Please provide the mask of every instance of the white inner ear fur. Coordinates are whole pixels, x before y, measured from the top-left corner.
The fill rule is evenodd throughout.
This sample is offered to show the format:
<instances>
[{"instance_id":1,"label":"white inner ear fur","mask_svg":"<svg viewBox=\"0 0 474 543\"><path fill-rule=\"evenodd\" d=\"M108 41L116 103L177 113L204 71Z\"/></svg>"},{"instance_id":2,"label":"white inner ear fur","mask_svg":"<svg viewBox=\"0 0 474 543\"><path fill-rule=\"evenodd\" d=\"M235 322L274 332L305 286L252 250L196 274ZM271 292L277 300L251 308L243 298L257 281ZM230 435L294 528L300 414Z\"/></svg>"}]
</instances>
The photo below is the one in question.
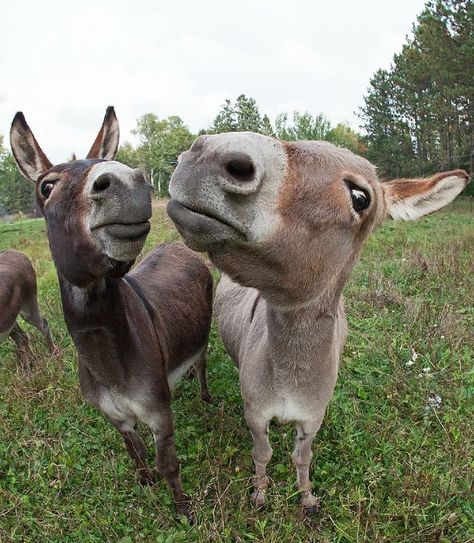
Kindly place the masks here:
<instances>
[{"instance_id":1,"label":"white inner ear fur","mask_svg":"<svg viewBox=\"0 0 474 543\"><path fill-rule=\"evenodd\" d=\"M119 142L119 129L118 122L114 119L110 126L106 128L104 132L104 136L103 140L101 144L100 154L99 158L102 158L106 160L113 160L116 154Z\"/></svg>"},{"instance_id":2,"label":"white inner ear fur","mask_svg":"<svg viewBox=\"0 0 474 543\"><path fill-rule=\"evenodd\" d=\"M11 141L11 147L17 149L15 159L19 168L24 175L32 181L36 181L48 168L42 162L33 138L28 134L26 138L15 130L13 130L10 137ZM26 152L25 146L28 145L34 150L34 162L27 160L31 155L31 153Z\"/></svg>"},{"instance_id":3,"label":"white inner ear fur","mask_svg":"<svg viewBox=\"0 0 474 543\"><path fill-rule=\"evenodd\" d=\"M397 194L389 191L388 198L388 215L397 220L414 220L440 209L449 203L464 189L466 182L463 177L453 176L448 176L438 181L434 186L429 189L412 196L397 200Z\"/></svg>"}]
</instances>

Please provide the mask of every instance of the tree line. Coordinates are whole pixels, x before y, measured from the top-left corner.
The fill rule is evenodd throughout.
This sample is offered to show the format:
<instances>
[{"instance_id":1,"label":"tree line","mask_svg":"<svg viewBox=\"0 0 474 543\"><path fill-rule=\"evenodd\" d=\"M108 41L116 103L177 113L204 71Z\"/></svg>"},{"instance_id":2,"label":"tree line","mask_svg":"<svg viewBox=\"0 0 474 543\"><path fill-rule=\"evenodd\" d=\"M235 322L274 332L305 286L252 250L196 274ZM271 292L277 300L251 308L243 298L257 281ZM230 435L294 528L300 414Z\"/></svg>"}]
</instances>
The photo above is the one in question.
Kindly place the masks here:
<instances>
[{"instance_id":1,"label":"tree line","mask_svg":"<svg viewBox=\"0 0 474 543\"><path fill-rule=\"evenodd\" d=\"M437 0L428 2L413 27L412 37L406 41L400 53L394 55L392 64L388 70L380 69L373 76L360 113L362 127L366 134L367 158L376 164L383 175L389 177L424 175L443 170L462 168L472 172L474 159L474 3L470 0Z\"/></svg>"},{"instance_id":2,"label":"tree line","mask_svg":"<svg viewBox=\"0 0 474 543\"><path fill-rule=\"evenodd\" d=\"M282 113L272 122L267 114L262 114L255 100L243 94L233 100L227 99L208 128L193 134L178 115L160 119L154 112L140 116L133 131L138 143L135 147L127 141L119 149L117 160L134 167L140 167L145 170L154 186L157 197L166 195L170 178L180 153L188 149L196 135L238 131L252 131L286 140L325 140L364 156L377 165L382 178L424 175L447 169L462 168L472 172L474 167L474 4L471 0L429 0L414 26L411 37L407 39L400 53L395 54L390 69L379 69L373 76L359 112L362 132L358 133L344 122L333 126L323 113L300 112ZM17 211L30 212L34 206L34 188L23 181L15 166L11 154L4 148L0 136L0 215ZM471 183L470 192L474 194L474 188Z\"/></svg>"}]
</instances>

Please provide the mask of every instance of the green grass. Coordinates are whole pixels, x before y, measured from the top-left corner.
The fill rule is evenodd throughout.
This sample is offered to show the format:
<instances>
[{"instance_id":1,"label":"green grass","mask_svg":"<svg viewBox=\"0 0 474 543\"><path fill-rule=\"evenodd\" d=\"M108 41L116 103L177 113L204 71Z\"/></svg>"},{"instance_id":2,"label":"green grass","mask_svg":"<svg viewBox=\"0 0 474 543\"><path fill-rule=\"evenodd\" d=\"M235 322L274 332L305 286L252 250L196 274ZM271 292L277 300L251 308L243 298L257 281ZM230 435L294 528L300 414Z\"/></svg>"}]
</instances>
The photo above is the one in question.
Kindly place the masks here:
<instances>
[{"instance_id":1,"label":"green grass","mask_svg":"<svg viewBox=\"0 0 474 543\"><path fill-rule=\"evenodd\" d=\"M323 505L316 519L302 517L295 492L295 471L291 462L294 434L291 425L272 424L273 458L269 466L271 484L268 509L255 513L249 498L252 470L250 436L243 419L237 373L214 330L209 348L209 380L215 403L211 407L200 402L196 379L183 380L176 389L173 404L178 452L186 491L193 496L197 522L192 527L175 520L170 495L163 481L145 490L135 483L133 467L120 437L101 414L83 402L78 387L75 350L64 326L56 276L47 245L44 222L40 219L0 225L0 248L15 247L30 256L38 274L40 304L48 319L61 355L48 355L37 333L29 328L36 357L31 375L20 372L12 342L6 341L0 347L0 541L83 542L279 542L433 542L446 543L474 541L474 506L471 492L473 467L474 339L473 279L474 215L467 210L452 209L415 223L388 222L371 237L345 291L350 333L343 357L336 392L314 445L312 480ZM177 237L161 205L155 209L153 229L146 248ZM437 394L442 399L439 409L429 403ZM413 365L406 365L414 351L419 355Z\"/></svg>"}]
</instances>

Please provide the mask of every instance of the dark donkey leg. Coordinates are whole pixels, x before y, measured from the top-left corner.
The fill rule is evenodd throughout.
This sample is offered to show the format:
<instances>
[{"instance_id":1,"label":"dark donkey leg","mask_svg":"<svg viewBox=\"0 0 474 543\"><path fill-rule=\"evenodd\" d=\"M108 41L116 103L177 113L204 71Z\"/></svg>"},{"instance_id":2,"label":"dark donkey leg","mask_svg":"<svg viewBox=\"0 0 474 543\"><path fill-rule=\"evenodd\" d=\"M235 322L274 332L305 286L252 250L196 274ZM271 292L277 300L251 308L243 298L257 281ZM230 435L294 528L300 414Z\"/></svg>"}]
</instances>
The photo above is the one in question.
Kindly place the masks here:
<instances>
[{"instance_id":1,"label":"dark donkey leg","mask_svg":"<svg viewBox=\"0 0 474 543\"><path fill-rule=\"evenodd\" d=\"M183 491L179 467L179 462L176 453L174 437L174 431L170 407L168 406L159 413L155 418L159 423L150 426L154 436L156 451L156 467L161 476L166 480L170 487L172 492L178 514L186 516L191 523L192 521L192 510L189 498Z\"/></svg>"},{"instance_id":2,"label":"dark donkey leg","mask_svg":"<svg viewBox=\"0 0 474 543\"><path fill-rule=\"evenodd\" d=\"M120 432L124 440L128 453L136 465L139 483L142 485L151 485L155 483L155 478L148 466L146 459L147 449L145 444L132 421L120 421L114 420L109 417L109 419L112 423Z\"/></svg>"},{"instance_id":3,"label":"dark donkey leg","mask_svg":"<svg viewBox=\"0 0 474 543\"><path fill-rule=\"evenodd\" d=\"M195 364L195 370L199 380L200 388L200 395L202 400L207 403L212 403L212 398L209 391L207 382L206 369L206 363L207 345L206 347Z\"/></svg>"},{"instance_id":4,"label":"dark donkey leg","mask_svg":"<svg viewBox=\"0 0 474 543\"><path fill-rule=\"evenodd\" d=\"M21 328L16 321L10 333L10 336L16 344L19 352L20 362L23 369L27 369L31 367L31 358L32 352L30 348L28 338L25 332Z\"/></svg>"},{"instance_id":5,"label":"dark donkey leg","mask_svg":"<svg viewBox=\"0 0 474 543\"><path fill-rule=\"evenodd\" d=\"M115 417L106 413L99 399L101 395L100 390L100 386L95 382L93 377L80 356L78 365L80 386L83 396L91 402L95 407L106 415L108 419L117 429L121 433L130 456L136 465L139 482L144 485L149 485L154 483L154 477L147 464L146 459L146 455L147 451L146 446L136 429L136 419L132 417L120 416Z\"/></svg>"},{"instance_id":6,"label":"dark donkey leg","mask_svg":"<svg viewBox=\"0 0 474 543\"><path fill-rule=\"evenodd\" d=\"M41 332L45 339L45 341L50 352L54 352L54 345L52 340L50 331L48 323L46 319L41 316L37 302L36 291L31 297L25 304L21 312L22 317L28 322L37 328Z\"/></svg>"}]
</instances>

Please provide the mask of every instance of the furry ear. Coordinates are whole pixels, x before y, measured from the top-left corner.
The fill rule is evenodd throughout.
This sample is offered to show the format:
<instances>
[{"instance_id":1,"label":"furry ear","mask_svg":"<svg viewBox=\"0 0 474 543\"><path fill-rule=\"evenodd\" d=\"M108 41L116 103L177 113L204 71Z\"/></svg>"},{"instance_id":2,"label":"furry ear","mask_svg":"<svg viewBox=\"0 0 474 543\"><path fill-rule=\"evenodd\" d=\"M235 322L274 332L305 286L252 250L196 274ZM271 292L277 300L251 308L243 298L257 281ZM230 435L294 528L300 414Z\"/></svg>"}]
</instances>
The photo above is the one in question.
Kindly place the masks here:
<instances>
[{"instance_id":1,"label":"furry ear","mask_svg":"<svg viewBox=\"0 0 474 543\"><path fill-rule=\"evenodd\" d=\"M119 139L119 124L113 106L109 106L106 111L102 126L87 156L87 159L99 159L112 160L114 159L118 149Z\"/></svg>"},{"instance_id":2,"label":"furry ear","mask_svg":"<svg viewBox=\"0 0 474 543\"><path fill-rule=\"evenodd\" d=\"M469 175L463 170L454 170L436 174L430 178L422 179L396 179L382 184L386 197L388 215L394 219L409 220L417 219L426 214L436 211L449 203L465 188L469 181Z\"/></svg>"},{"instance_id":3,"label":"furry ear","mask_svg":"<svg viewBox=\"0 0 474 543\"><path fill-rule=\"evenodd\" d=\"M12 123L10 133L10 143L14 157L19 169L24 176L30 180L35 181L43 174L53 167L53 166L46 156L37 142L30 128L26 122L25 118L22 112L17 112Z\"/></svg>"}]
</instances>

